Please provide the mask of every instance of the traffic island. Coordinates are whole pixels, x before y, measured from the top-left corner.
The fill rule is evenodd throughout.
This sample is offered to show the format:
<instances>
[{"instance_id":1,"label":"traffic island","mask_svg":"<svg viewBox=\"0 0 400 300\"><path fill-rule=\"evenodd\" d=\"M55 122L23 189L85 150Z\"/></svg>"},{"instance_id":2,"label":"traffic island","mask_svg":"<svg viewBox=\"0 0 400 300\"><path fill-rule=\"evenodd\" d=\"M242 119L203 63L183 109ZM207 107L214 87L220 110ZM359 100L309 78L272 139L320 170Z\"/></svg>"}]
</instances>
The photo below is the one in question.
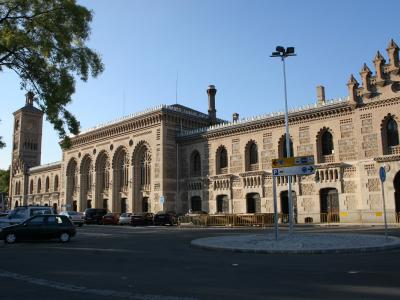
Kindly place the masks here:
<instances>
[{"instance_id":1,"label":"traffic island","mask_svg":"<svg viewBox=\"0 0 400 300\"><path fill-rule=\"evenodd\" d=\"M290 236L286 233L280 235L278 240L275 240L275 235L270 233L268 234L242 235L211 237L198 239L191 241L191 246L203 249L236 252L256 253L279 254L313 254L336 253L357 253L383 251L398 248L400 248L400 238L389 236L387 237L379 235L363 234L342 234L334 233L322 234L300 233L295 233Z\"/></svg>"}]
</instances>

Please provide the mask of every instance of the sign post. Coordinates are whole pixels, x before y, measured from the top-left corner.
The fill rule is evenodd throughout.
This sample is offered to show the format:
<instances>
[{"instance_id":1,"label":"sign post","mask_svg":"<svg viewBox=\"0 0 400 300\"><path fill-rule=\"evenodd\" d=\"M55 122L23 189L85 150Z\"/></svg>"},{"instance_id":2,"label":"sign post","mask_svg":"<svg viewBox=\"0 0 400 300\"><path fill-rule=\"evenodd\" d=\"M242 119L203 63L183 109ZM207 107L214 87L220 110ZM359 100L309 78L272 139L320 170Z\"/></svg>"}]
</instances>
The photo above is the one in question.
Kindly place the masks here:
<instances>
[{"instance_id":1,"label":"sign post","mask_svg":"<svg viewBox=\"0 0 400 300\"><path fill-rule=\"evenodd\" d=\"M385 166L381 166L379 170L379 174L381 183L382 196L383 204L384 217L385 231L385 235L386 239L388 239L387 224L386 210L385 199L384 186L384 182L386 179L386 171Z\"/></svg>"},{"instance_id":2,"label":"sign post","mask_svg":"<svg viewBox=\"0 0 400 300\"><path fill-rule=\"evenodd\" d=\"M277 199L276 184L276 179L274 175L273 178L273 195L274 213L274 222L275 236L275 240L277 240L279 239L278 216Z\"/></svg>"},{"instance_id":3,"label":"sign post","mask_svg":"<svg viewBox=\"0 0 400 300\"><path fill-rule=\"evenodd\" d=\"M272 167L273 183L274 209L275 209L275 235L278 240L278 221L277 210L276 181L275 177L280 176L288 176L288 182L290 182L290 176L299 175L309 175L315 173L314 156L299 156L297 157L291 157L279 159L272 159L271 163ZM293 224L293 204L291 200L291 194L289 194L289 236L292 232ZM288 193L291 193L290 188Z\"/></svg>"}]
</instances>

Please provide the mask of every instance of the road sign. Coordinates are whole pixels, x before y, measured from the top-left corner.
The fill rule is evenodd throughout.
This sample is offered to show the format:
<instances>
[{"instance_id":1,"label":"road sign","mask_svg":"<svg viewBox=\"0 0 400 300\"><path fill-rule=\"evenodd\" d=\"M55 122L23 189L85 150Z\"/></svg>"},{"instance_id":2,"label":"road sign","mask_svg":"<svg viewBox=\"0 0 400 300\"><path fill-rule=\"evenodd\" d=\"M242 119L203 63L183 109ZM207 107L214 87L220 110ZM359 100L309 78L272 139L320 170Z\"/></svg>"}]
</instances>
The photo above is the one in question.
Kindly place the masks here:
<instances>
[{"instance_id":1,"label":"road sign","mask_svg":"<svg viewBox=\"0 0 400 300\"><path fill-rule=\"evenodd\" d=\"M384 182L386 179L386 170L384 166L381 166L379 170L379 174L381 182Z\"/></svg>"},{"instance_id":2,"label":"road sign","mask_svg":"<svg viewBox=\"0 0 400 300\"><path fill-rule=\"evenodd\" d=\"M315 172L315 166L313 165L299 165L301 166L297 166L278 168L273 168L272 171L272 175L275 176L282 176L301 175L307 175L314 174Z\"/></svg>"},{"instance_id":3,"label":"road sign","mask_svg":"<svg viewBox=\"0 0 400 300\"><path fill-rule=\"evenodd\" d=\"M278 159L272 159L272 167L275 168L279 168L296 166L303 165L313 165L314 163L314 156L299 156L295 157L291 157Z\"/></svg>"},{"instance_id":4,"label":"road sign","mask_svg":"<svg viewBox=\"0 0 400 300\"><path fill-rule=\"evenodd\" d=\"M160 197L160 201L159 199L161 205L163 205L165 201L165 198L162 194Z\"/></svg>"}]
</instances>

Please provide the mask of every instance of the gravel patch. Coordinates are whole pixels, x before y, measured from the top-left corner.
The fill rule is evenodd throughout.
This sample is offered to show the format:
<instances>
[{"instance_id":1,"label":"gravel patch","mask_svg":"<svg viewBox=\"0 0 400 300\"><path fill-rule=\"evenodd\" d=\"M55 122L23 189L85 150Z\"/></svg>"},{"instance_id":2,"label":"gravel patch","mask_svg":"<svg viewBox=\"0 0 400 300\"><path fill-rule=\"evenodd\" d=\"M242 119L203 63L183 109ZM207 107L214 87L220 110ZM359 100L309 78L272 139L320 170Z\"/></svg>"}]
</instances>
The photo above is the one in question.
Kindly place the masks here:
<instances>
[{"instance_id":1,"label":"gravel patch","mask_svg":"<svg viewBox=\"0 0 400 300\"><path fill-rule=\"evenodd\" d=\"M275 235L270 233L268 234L242 235L203 238L194 240L190 243L194 247L213 250L220 250L238 252L267 253L339 253L345 253L368 252L388 250L396 248L400 248L400 238L389 236L386 240L385 236L380 235L360 234L336 234L295 233L290 236L286 234L281 234L278 241L275 240Z\"/></svg>"}]
</instances>

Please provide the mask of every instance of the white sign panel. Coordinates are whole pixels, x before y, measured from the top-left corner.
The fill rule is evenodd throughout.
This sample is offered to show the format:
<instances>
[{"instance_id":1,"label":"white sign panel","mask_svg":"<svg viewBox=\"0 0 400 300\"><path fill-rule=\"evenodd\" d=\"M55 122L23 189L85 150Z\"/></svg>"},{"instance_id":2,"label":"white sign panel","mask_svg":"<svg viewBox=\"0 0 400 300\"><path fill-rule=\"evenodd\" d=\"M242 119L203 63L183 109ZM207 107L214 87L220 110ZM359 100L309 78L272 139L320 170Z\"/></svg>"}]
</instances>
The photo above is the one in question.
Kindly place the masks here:
<instances>
[{"instance_id":1,"label":"white sign panel","mask_svg":"<svg viewBox=\"0 0 400 300\"><path fill-rule=\"evenodd\" d=\"M272 169L272 175L275 176L283 176L302 175L307 175L314 174L315 172L315 166L313 165L305 165L301 166L297 166L280 168L276 168Z\"/></svg>"}]
</instances>

